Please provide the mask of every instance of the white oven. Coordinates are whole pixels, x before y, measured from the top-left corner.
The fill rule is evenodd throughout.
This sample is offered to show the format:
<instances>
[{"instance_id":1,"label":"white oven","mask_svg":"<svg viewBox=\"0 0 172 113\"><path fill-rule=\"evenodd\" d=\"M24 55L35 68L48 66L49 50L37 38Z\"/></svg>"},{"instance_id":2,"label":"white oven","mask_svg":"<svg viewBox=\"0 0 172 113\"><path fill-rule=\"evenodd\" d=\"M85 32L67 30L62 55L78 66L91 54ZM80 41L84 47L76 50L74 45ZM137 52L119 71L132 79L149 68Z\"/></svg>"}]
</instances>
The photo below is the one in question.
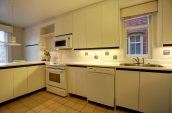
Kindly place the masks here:
<instances>
[{"instance_id":1,"label":"white oven","mask_svg":"<svg viewBox=\"0 0 172 113\"><path fill-rule=\"evenodd\" d=\"M57 94L61 96L67 96L67 85L66 74L64 66L46 66L46 85L47 91L49 91L53 93Z\"/></svg>"}]
</instances>

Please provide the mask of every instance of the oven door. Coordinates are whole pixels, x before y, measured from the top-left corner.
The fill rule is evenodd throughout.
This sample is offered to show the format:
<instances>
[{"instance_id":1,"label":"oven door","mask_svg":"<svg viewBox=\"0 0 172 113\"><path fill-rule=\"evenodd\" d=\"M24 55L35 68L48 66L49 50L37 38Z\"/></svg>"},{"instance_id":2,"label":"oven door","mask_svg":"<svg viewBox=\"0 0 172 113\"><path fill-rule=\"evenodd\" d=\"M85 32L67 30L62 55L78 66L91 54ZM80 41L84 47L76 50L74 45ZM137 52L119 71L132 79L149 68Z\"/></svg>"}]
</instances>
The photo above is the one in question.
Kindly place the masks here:
<instances>
[{"instance_id":1,"label":"oven door","mask_svg":"<svg viewBox=\"0 0 172 113\"><path fill-rule=\"evenodd\" d=\"M66 80L65 71L60 69L47 69L46 72L46 84L56 87L64 89L66 89Z\"/></svg>"}]
</instances>

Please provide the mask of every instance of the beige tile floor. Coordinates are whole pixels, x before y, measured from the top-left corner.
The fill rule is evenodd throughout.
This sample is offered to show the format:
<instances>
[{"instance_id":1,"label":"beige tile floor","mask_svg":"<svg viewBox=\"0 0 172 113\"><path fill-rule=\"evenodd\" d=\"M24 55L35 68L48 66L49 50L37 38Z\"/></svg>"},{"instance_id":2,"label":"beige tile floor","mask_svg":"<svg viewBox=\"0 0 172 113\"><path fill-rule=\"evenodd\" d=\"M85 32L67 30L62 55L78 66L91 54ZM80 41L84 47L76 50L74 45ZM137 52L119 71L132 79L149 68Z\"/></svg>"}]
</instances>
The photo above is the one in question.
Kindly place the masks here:
<instances>
[{"instance_id":1,"label":"beige tile floor","mask_svg":"<svg viewBox=\"0 0 172 113\"><path fill-rule=\"evenodd\" d=\"M78 97L73 96L67 97L61 97L45 91L46 90L42 90L17 99L13 101L8 102L0 105L0 113L128 113L130 112L119 110L114 110L110 108L105 107L95 104L88 102L85 100Z\"/></svg>"}]
</instances>

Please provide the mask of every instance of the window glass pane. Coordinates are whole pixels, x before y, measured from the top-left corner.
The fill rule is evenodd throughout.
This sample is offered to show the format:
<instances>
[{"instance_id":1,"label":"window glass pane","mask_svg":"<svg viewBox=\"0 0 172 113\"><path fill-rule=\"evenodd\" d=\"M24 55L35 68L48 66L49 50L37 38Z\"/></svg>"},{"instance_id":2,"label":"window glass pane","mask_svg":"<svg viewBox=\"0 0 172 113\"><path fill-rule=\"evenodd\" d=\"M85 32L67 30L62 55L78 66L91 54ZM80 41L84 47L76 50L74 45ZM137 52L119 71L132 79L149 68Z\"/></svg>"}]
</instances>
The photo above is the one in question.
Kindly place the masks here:
<instances>
[{"instance_id":1,"label":"window glass pane","mask_svg":"<svg viewBox=\"0 0 172 113\"><path fill-rule=\"evenodd\" d=\"M135 44L131 44L130 47L130 54L135 54Z\"/></svg>"},{"instance_id":2,"label":"window glass pane","mask_svg":"<svg viewBox=\"0 0 172 113\"><path fill-rule=\"evenodd\" d=\"M141 45L142 44L138 43L136 45L136 54L141 54Z\"/></svg>"},{"instance_id":3,"label":"window glass pane","mask_svg":"<svg viewBox=\"0 0 172 113\"><path fill-rule=\"evenodd\" d=\"M5 33L2 31L0 31L0 40L1 42L5 42L5 38L4 37Z\"/></svg>"},{"instance_id":4,"label":"window glass pane","mask_svg":"<svg viewBox=\"0 0 172 113\"><path fill-rule=\"evenodd\" d=\"M136 42L140 42L141 40L140 39L140 35L137 35L136 38Z\"/></svg>"},{"instance_id":5,"label":"window glass pane","mask_svg":"<svg viewBox=\"0 0 172 113\"><path fill-rule=\"evenodd\" d=\"M134 36L130 36L130 42L135 42L135 37Z\"/></svg>"}]
</instances>

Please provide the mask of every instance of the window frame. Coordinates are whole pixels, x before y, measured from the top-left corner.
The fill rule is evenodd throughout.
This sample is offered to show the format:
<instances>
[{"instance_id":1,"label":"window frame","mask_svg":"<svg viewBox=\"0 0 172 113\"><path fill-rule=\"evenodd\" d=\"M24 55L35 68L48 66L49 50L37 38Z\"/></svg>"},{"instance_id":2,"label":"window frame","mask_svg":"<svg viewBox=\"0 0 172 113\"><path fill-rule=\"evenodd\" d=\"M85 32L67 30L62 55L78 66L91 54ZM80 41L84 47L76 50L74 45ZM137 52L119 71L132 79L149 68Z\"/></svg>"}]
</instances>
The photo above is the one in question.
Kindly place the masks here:
<instances>
[{"instance_id":1,"label":"window frame","mask_svg":"<svg viewBox=\"0 0 172 113\"><path fill-rule=\"evenodd\" d=\"M152 28L153 30L153 24L154 18L153 14L145 14L143 15L139 15L126 18L122 18L122 27L123 25L122 29L123 29L122 31L123 35L121 36L125 37L124 40L125 38L124 43L125 41L124 45L125 57L130 58L137 57L148 58L152 58L152 39L153 35L151 34L154 34ZM146 27L148 28L148 54L135 54L131 55L133 54L128 54L127 51L127 45L128 47L127 42L127 37L128 39L127 35L127 28L129 29L143 28ZM126 28L125 25L125 21L130 19L144 17L144 16L148 16L149 18L149 20L147 25L143 25L128 27Z\"/></svg>"}]
</instances>

